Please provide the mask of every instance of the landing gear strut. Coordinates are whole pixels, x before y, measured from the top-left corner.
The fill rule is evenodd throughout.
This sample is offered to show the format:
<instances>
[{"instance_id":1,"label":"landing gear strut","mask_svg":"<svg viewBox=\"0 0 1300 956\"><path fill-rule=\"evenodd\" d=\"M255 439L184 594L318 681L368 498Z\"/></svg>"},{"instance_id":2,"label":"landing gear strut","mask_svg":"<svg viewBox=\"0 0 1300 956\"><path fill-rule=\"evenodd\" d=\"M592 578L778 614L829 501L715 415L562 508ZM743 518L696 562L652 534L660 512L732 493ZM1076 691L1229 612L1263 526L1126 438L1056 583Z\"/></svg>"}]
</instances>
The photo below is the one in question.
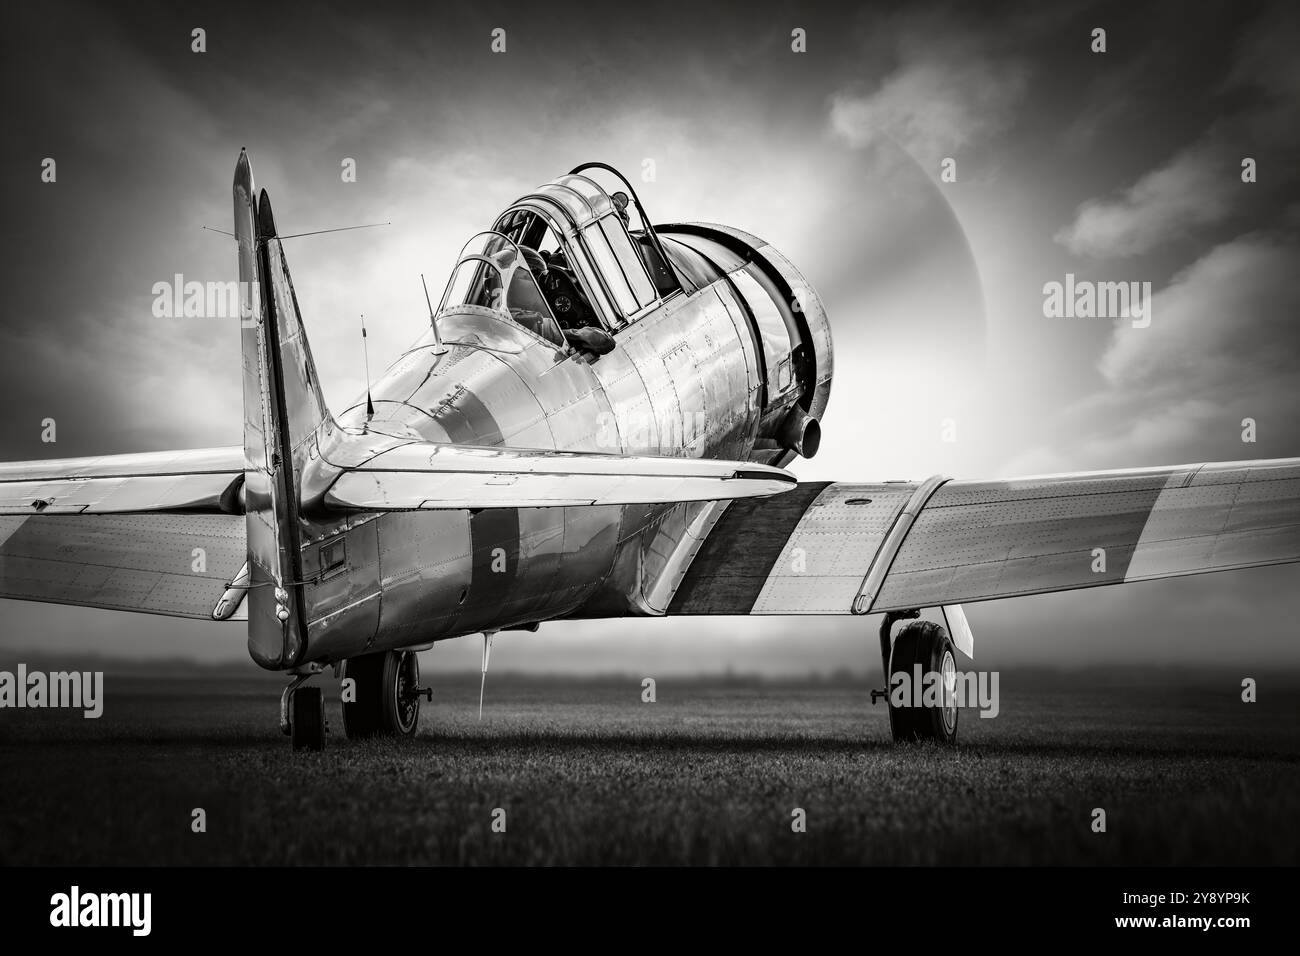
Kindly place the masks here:
<instances>
[{"instance_id":1,"label":"landing gear strut","mask_svg":"<svg viewBox=\"0 0 1300 956\"><path fill-rule=\"evenodd\" d=\"M956 660L954 644L945 628L936 623L919 619L919 610L888 612L881 626L880 639L883 666L887 685L884 691L872 690L872 703L883 697L888 703L891 733L895 742L930 741L951 745L956 739L958 712L955 690L956 678ZM925 699L926 680L933 682L938 694L938 701ZM890 636L894 624L900 620L912 620L891 642ZM892 691L901 685L903 702L896 704ZM922 679L922 686L915 686L918 669Z\"/></svg>"},{"instance_id":2,"label":"landing gear strut","mask_svg":"<svg viewBox=\"0 0 1300 956\"><path fill-rule=\"evenodd\" d=\"M377 736L413 736L418 723L421 697L431 702L433 690L419 687L418 657L414 651L390 651L348 659L343 664L342 677L355 680L355 700L345 700L342 706L344 728L348 738L361 738Z\"/></svg>"},{"instance_id":3,"label":"landing gear strut","mask_svg":"<svg viewBox=\"0 0 1300 956\"><path fill-rule=\"evenodd\" d=\"M313 670L296 675L282 693L280 712L280 724L282 732L291 737L293 749L319 751L324 749L327 726L322 689L317 686L299 686L317 672Z\"/></svg>"}]
</instances>

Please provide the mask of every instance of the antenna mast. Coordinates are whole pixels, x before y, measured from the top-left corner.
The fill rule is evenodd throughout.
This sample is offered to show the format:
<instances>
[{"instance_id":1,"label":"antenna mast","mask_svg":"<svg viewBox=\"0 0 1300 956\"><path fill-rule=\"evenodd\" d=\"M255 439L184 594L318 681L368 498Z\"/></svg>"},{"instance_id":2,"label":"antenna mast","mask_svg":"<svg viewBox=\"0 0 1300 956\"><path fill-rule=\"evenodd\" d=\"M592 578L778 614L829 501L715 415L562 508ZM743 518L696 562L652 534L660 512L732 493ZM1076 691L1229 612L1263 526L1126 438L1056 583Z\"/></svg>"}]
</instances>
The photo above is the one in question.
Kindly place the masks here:
<instances>
[{"instance_id":1,"label":"antenna mast","mask_svg":"<svg viewBox=\"0 0 1300 956\"><path fill-rule=\"evenodd\" d=\"M431 326L433 330L435 341L435 345L432 351L433 355L438 355L445 354L449 349L442 343L432 307L425 279L424 274L420 274L425 297L429 312Z\"/></svg>"},{"instance_id":2,"label":"antenna mast","mask_svg":"<svg viewBox=\"0 0 1300 956\"><path fill-rule=\"evenodd\" d=\"M364 320L364 313L361 316L361 326L363 342L363 351L365 367L365 373L367 388L367 421L374 417L374 409L371 394L370 380L368 360L368 346L366 330Z\"/></svg>"}]
</instances>

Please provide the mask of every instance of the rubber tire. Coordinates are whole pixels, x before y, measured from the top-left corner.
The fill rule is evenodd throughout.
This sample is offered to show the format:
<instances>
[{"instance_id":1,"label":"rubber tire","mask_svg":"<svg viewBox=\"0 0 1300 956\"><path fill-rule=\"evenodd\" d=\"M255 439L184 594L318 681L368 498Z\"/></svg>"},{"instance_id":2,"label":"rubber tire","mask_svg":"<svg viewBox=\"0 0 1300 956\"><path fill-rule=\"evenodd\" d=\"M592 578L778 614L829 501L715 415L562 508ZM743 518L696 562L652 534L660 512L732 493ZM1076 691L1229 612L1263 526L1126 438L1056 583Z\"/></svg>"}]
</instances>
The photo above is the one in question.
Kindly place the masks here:
<instances>
[{"instance_id":1,"label":"rubber tire","mask_svg":"<svg viewBox=\"0 0 1300 956\"><path fill-rule=\"evenodd\" d=\"M404 663L409 656L407 681L414 675L414 683L418 686L418 660L413 652L391 651L349 659L344 662L342 677L355 679L355 701L342 703L344 728L349 740L379 736L413 736L418 726L420 702L419 697L407 698L405 708L399 703L398 696Z\"/></svg>"},{"instance_id":2,"label":"rubber tire","mask_svg":"<svg viewBox=\"0 0 1300 956\"><path fill-rule=\"evenodd\" d=\"M405 699L405 708L397 697L401 687L402 669L406 669L406 678L412 689L419 684L418 655L411 651L391 651L384 655L384 672L383 676L384 698L383 719L381 723L381 733L386 736L398 736L413 737L418 727L421 698L412 694Z\"/></svg>"},{"instance_id":3,"label":"rubber tire","mask_svg":"<svg viewBox=\"0 0 1300 956\"><path fill-rule=\"evenodd\" d=\"M923 674L942 671L944 656L951 654L954 668L957 660L955 647L944 626L930 621L916 620L904 627L894 640L890 656L889 677L887 684L891 733L895 742L932 741L947 745L956 743L958 710L953 709L950 725L942 707L922 706L895 706L892 701L895 674L902 672L912 678L914 666L919 663Z\"/></svg>"},{"instance_id":4,"label":"rubber tire","mask_svg":"<svg viewBox=\"0 0 1300 956\"><path fill-rule=\"evenodd\" d=\"M302 686L293 691L291 698L291 720L290 724L292 745L294 751L304 750L323 751L325 743L325 733L326 729L324 699L321 688L317 686Z\"/></svg>"}]
</instances>

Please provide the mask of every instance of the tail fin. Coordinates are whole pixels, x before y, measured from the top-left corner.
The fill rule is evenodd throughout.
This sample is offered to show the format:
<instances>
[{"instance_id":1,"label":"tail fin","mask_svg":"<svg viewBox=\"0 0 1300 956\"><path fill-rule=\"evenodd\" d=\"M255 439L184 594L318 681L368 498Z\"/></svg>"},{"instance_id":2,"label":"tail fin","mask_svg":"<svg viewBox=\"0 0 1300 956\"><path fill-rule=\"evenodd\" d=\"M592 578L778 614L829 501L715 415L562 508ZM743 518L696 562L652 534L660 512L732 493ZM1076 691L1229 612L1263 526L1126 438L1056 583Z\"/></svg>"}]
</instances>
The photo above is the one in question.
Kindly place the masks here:
<instances>
[{"instance_id":1,"label":"tail fin","mask_svg":"<svg viewBox=\"0 0 1300 956\"><path fill-rule=\"evenodd\" d=\"M299 499L303 470L322 430L335 427L321 390L266 191L256 197L248 157L241 149L234 180L234 231L238 245L239 275L243 306L241 335L243 378L246 519L251 581L248 600L250 655L263 667L274 668L292 667L305 647L306 629L302 587Z\"/></svg>"}]
</instances>

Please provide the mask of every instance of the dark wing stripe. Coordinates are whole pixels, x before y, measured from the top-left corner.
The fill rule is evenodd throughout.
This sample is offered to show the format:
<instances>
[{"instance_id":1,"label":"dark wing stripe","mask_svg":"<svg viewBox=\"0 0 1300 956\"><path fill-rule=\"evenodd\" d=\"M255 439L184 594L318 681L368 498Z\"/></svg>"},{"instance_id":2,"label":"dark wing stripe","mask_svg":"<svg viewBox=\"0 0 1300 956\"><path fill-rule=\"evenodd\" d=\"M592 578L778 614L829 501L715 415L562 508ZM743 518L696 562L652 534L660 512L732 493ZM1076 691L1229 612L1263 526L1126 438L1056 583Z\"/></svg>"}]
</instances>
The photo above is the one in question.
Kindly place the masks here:
<instances>
[{"instance_id":1,"label":"dark wing stripe","mask_svg":"<svg viewBox=\"0 0 1300 956\"><path fill-rule=\"evenodd\" d=\"M772 497L736 500L728 507L691 564L669 607L668 614L749 614L765 585L789 538L812 503L830 482L799 483L793 490Z\"/></svg>"}]
</instances>

